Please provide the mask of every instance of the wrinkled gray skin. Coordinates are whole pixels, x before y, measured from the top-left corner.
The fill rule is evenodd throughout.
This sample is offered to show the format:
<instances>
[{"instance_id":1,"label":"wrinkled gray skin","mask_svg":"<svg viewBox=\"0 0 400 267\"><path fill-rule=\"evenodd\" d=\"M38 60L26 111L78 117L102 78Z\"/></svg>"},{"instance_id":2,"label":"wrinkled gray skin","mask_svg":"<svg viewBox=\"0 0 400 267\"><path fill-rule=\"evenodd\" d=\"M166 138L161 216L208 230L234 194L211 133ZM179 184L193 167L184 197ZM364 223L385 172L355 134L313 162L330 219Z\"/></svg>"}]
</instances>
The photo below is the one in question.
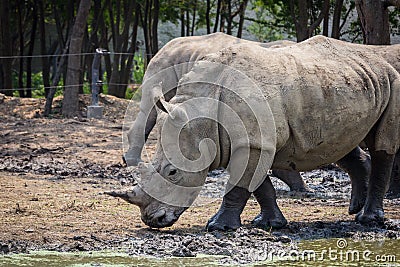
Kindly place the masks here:
<instances>
[{"instance_id":1,"label":"wrinkled gray skin","mask_svg":"<svg viewBox=\"0 0 400 267\"><path fill-rule=\"evenodd\" d=\"M221 62L241 71L256 82L263 91L272 111L276 125L263 125L263 127L276 129L275 154L272 165L264 169L309 170L335 161L352 176L361 175L360 180L354 179L353 188L364 194L368 169L357 145L364 141L371 155L371 174L369 178L366 200L355 204L356 220L362 223L382 222L384 217L383 198L387 188L395 155L399 148L400 132L399 125L400 111L398 107L400 99L400 47L354 45L328 38L317 36L297 45L272 51L243 45L235 46L205 58L210 62ZM216 156L209 168L196 172L190 172L175 168L170 162L175 159L165 157L160 140L153 164L155 172L147 166L142 166L142 180L147 181L156 173L172 183L183 186L197 186L203 184L208 170L218 167L228 167L231 177L236 176L234 163L240 163L243 151L226 141L229 140L212 120L197 120L188 122L180 133L185 157L194 161L212 148L195 150L204 138L210 138L217 146ZM234 185L230 184L219 211L209 221L207 230L219 230L235 229L240 226L240 215L252 191L261 205L261 212L253 222L260 227L282 227L287 223L276 203L275 192L267 175L264 180L253 192L251 185L256 166L263 151L256 136L250 142L250 160L238 183ZM187 207L175 207L158 201L145 193L140 187L136 186L131 193L114 193L141 208L143 222L152 227L165 227L173 224ZM187 112L205 111L207 107L194 107L190 110L181 110L178 105L188 99L209 93L208 97L215 96L215 90L206 86L199 88L193 85L178 87L177 95L169 102L159 100L157 104L164 115L158 118L159 126L175 127L174 121L186 121L181 116ZM218 99L234 109L242 116L247 117L246 111L233 95L221 88ZM213 70L208 70L204 61L195 65L185 78L186 82L199 76L214 75ZM254 71L262 68L262 72Z\"/></svg>"}]
</instances>

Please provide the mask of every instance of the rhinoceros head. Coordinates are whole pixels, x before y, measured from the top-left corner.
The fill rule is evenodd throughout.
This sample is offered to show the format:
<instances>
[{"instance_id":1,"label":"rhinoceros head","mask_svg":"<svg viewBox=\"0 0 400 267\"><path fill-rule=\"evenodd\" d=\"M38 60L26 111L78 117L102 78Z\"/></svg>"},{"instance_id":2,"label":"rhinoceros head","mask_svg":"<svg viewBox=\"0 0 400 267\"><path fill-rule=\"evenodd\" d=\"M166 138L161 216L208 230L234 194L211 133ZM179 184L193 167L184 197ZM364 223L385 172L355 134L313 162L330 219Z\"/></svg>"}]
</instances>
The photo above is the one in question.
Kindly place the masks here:
<instances>
[{"instance_id":1,"label":"rhinoceros head","mask_svg":"<svg viewBox=\"0 0 400 267\"><path fill-rule=\"evenodd\" d=\"M113 196L121 197L127 201L140 207L142 221L150 227L159 228L171 226L188 207L194 202L204 183L207 173L215 158L217 152L215 143L217 128L214 124L213 120L203 115L213 108L203 100L186 101L184 105L166 102L163 98L159 98L156 102L159 115L157 120L158 130L158 140L156 153L151 163L139 163L140 177L137 184L131 192L121 193L114 192ZM202 114L198 107L208 111Z\"/></svg>"}]
</instances>

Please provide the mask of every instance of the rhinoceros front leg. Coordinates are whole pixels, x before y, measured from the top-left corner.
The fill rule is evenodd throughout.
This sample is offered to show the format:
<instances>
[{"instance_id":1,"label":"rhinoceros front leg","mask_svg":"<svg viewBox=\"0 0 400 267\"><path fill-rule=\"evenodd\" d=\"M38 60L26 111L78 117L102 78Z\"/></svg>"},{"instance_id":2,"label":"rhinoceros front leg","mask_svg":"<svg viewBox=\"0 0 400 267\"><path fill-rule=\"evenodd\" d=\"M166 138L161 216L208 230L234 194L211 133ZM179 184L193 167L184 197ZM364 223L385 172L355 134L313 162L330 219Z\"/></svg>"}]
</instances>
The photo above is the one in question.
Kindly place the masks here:
<instances>
[{"instance_id":1,"label":"rhinoceros front leg","mask_svg":"<svg viewBox=\"0 0 400 267\"><path fill-rule=\"evenodd\" d=\"M288 223L278 206L276 200L276 193L274 188L269 177L267 176L263 183L254 191L254 195L261 208L261 211L255 218L251 223L256 226L264 229L269 228L273 228L278 229L283 227Z\"/></svg>"},{"instance_id":2,"label":"rhinoceros front leg","mask_svg":"<svg viewBox=\"0 0 400 267\"><path fill-rule=\"evenodd\" d=\"M128 151L123 155L123 159L128 166L137 166L140 161L141 163L141 153L145 143L147 141L148 137L156 122L157 117L157 113L155 108L148 109L148 107L144 107L143 108L141 104L141 109L137 116L137 117L129 131L127 136L129 145Z\"/></svg>"},{"instance_id":3,"label":"rhinoceros front leg","mask_svg":"<svg viewBox=\"0 0 400 267\"><path fill-rule=\"evenodd\" d=\"M349 214L356 214L361 210L365 203L367 195L367 185L371 170L371 161L369 156L359 147L357 147L337 162L338 166L349 174L351 181L352 188L351 191L351 199L349 209Z\"/></svg>"},{"instance_id":4,"label":"rhinoceros front leg","mask_svg":"<svg viewBox=\"0 0 400 267\"><path fill-rule=\"evenodd\" d=\"M235 186L228 184L227 187L228 193L224 197L221 206L219 210L208 222L206 227L207 231L211 231L220 230L224 231L238 229L241 225L241 221L240 216L251 194L247 189L241 187ZM233 188L230 191L229 188Z\"/></svg>"},{"instance_id":5,"label":"rhinoceros front leg","mask_svg":"<svg viewBox=\"0 0 400 267\"><path fill-rule=\"evenodd\" d=\"M356 216L356 220L362 224L366 224L374 222L382 223L384 219L383 199L386 192L392 169L395 154L389 154L385 151L376 151L370 148L371 162L371 173L368 185L368 189L366 202L363 208Z\"/></svg>"}]
</instances>

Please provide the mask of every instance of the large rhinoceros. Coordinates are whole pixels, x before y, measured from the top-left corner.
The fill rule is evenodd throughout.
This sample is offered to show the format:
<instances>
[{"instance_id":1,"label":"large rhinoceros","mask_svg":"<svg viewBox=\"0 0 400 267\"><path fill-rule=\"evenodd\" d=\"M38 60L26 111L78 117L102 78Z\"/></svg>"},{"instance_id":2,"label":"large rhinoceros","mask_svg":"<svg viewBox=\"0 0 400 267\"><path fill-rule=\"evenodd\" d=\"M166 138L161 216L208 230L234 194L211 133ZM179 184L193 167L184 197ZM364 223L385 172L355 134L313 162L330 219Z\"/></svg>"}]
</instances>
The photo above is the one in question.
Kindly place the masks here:
<instances>
[{"instance_id":1,"label":"large rhinoceros","mask_svg":"<svg viewBox=\"0 0 400 267\"><path fill-rule=\"evenodd\" d=\"M216 52L231 45L243 43L250 44L267 48L277 48L295 44L295 42L286 40L282 40L265 43L255 42L237 38L223 33L215 33L203 36L195 36L176 38L166 44L154 57L150 62L143 79L142 94L140 106L140 110L132 126L124 137L128 147L123 156L125 163L129 166L136 166L141 161L141 152L146 141L156 122L157 115L152 98L159 83L163 83L163 90L164 100L169 101L176 93L176 88L181 77L188 72L196 61L208 54ZM275 170L274 175L286 183L292 191L307 191L309 190L298 172L288 172L284 170Z\"/></svg>"},{"instance_id":2,"label":"large rhinoceros","mask_svg":"<svg viewBox=\"0 0 400 267\"><path fill-rule=\"evenodd\" d=\"M115 194L140 207L143 221L151 227L164 227L172 225L197 196L209 170L219 167L226 167L230 174L226 192L219 210L208 222L208 230L222 229L234 229L240 226L240 216L252 191L261 206L261 212L254 221L257 225L281 227L287 223L277 205L275 192L267 174L267 169L308 170L343 159L349 173L366 170L359 158L358 144L364 140L370 152L372 167L365 204L355 218L361 223L380 222L384 219L383 199L388 183L394 158L400 144L400 46L368 46L352 44L320 36L316 36L299 44L272 50L245 44L238 44L209 55L196 62L191 69L180 81L175 97L168 102L158 95L155 99L159 114L158 119L159 134L156 153L152 164L141 164L141 179L132 192Z\"/></svg>"},{"instance_id":3,"label":"large rhinoceros","mask_svg":"<svg viewBox=\"0 0 400 267\"><path fill-rule=\"evenodd\" d=\"M176 94L176 88L181 77L188 72L196 61L208 54L216 52L231 45L238 44L251 44L267 48L273 48L295 44L294 42L284 40L267 43L254 42L238 38L222 33L214 33L203 36L196 36L176 38L167 43L152 59L149 64L143 79L143 85L141 86L142 94L140 106L140 110L132 126L127 133L127 142L129 146L123 157L128 166L136 166L141 160L141 154L144 144L148 137L156 122L157 116L152 97L153 97L155 88L162 82L163 95L165 100L168 101Z\"/></svg>"}]
</instances>

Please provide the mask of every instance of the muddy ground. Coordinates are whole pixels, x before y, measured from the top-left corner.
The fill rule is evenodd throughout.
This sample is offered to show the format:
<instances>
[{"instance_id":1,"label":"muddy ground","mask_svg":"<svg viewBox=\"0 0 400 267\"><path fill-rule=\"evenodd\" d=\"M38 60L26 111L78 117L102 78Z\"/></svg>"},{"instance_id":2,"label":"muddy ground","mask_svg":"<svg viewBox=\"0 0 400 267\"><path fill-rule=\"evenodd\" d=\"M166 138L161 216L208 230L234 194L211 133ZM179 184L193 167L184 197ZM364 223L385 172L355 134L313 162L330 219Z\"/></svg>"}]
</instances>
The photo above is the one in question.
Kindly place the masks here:
<instances>
[{"instance_id":1,"label":"muddy ground","mask_svg":"<svg viewBox=\"0 0 400 267\"><path fill-rule=\"evenodd\" d=\"M126 251L130 254L161 257L176 256L194 256L198 254L224 255L221 261L227 263L247 263L256 261L259 254L271 248L289 250L297 247L297 242L303 240L338 237L358 239L400 239L400 199L385 199L386 223L380 226L365 227L354 222L354 217L347 214L350 191L350 183L346 174L334 167L303 173L306 182L314 193L293 194L281 181L274 180L279 196L278 203L289 222L288 226L282 230L259 229L251 228L250 220L260 211L254 199L250 199L242 216L243 226L236 231L225 233L219 232L207 233L204 228L207 221L218 209L227 175L221 170L212 171L197 203L186 211L174 226L160 230L149 229L141 222L138 208L123 201L104 194L105 191L127 188L132 185L137 172L135 168L125 168L121 159L123 118L128 102L107 96L101 96L101 103L106 107L104 120L72 119L63 119L57 114L60 98L55 100L55 112L51 118L40 118L40 109L44 104L43 100L10 98L0 95L0 254L27 252L34 250L83 251L113 249ZM146 151L151 154L154 149L154 139L151 139ZM88 103L89 97L83 97L82 106ZM133 103L132 110L137 110L138 103Z\"/></svg>"}]
</instances>

